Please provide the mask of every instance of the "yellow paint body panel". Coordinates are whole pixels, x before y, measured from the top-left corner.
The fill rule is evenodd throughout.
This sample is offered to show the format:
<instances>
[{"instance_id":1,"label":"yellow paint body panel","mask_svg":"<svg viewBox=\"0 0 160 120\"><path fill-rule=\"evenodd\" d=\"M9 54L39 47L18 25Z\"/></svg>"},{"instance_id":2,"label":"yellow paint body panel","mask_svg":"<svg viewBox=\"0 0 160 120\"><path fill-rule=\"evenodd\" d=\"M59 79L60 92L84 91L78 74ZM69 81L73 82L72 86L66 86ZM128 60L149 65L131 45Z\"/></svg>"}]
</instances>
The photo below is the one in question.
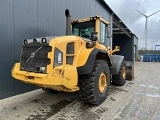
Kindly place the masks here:
<instances>
[{"instance_id":1,"label":"yellow paint body panel","mask_svg":"<svg viewBox=\"0 0 160 120\"><path fill-rule=\"evenodd\" d=\"M13 68L12 71L12 75L14 78L24 82L27 83L33 84L38 86L56 90L61 91L73 92L79 90L79 87L77 86L78 82L78 76L77 67L79 67L84 66L87 61L90 54L94 49L95 48L106 51L108 53L112 53L109 48L110 47L106 47L103 45L99 44L99 41L97 41L95 46L92 48L86 48L87 41L86 41L82 38L78 36L63 36L59 37L56 37L51 39L48 45L52 47L52 52L51 50L48 54L48 58L50 59L50 63L51 64L47 65L47 74L30 72L20 70L20 63L16 63ZM54 67L54 60L55 52L55 48L56 48L63 52L63 61L62 65ZM74 45L74 54L67 54L67 52L66 47L68 43L73 43ZM100 18L98 18L95 23L95 32L99 32L100 28L100 21L102 21L108 24L110 24ZM72 65L67 64L67 56L72 56L74 57ZM89 17L88 19L84 19L77 21L80 22L85 22L90 20Z\"/></svg>"},{"instance_id":2,"label":"yellow paint body panel","mask_svg":"<svg viewBox=\"0 0 160 120\"><path fill-rule=\"evenodd\" d=\"M86 62L88 58L89 55L93 49L86 49L86 41L85 41L81 38L78 36L60 36L62 37L57 37L52 39L49 43L50 46L52 46L52 51L48 53L48 58L52 59L49 65L47 65L47 74L37 73L24 71L20 70L20 63L16 63L13 68L12 71L12 75L14 78L24 82L27 83L33 84L38 86L56 90L61 91L73 92L79 90L79 87L77 86L78 82L78 78L77 67L83 66ZM74 52L73 57L74 55L73 65L70 65L66 64L66 56L68 56L66 53L66 47L68 43L69 43L72 42L74 43ZM63 65L58 66L54 68L53 69L54 63L54 53L55 47L62 51L63 51Z\"/></svg>"},{"instance_id":3,"label":"yellow paint body panel","mask_svg":"<svg viewBox=\"0 0 160 120\"><path fill-rule=\"evenodd\" d=\"M59 66L55 68L51 74L46 74L36 73L24 71L19 70L20 66L20 63L16 63L12 71L12 76L16 79L17 79L26 83L34 84L40 86L40 87L44 87L57 90L62 91L60 88L63 88L63 91L68 91L71 92L79 90L79 87L78 89L77 84L78 80L76 67L71 65L65 66Z\"/></svg>"},{"instance_id":4,"label":"yellow paint body panel","mask_svg":"<svg viewBox=\"0 0 160 120\"><path fill-rule=\"evenodd\" d=\"M94 49L88 49L82 48L79 54L77 62L77 67L79 67L85 65L86 61L87 61L88 57L92 51Z\"/></svg>"}]
</instances>

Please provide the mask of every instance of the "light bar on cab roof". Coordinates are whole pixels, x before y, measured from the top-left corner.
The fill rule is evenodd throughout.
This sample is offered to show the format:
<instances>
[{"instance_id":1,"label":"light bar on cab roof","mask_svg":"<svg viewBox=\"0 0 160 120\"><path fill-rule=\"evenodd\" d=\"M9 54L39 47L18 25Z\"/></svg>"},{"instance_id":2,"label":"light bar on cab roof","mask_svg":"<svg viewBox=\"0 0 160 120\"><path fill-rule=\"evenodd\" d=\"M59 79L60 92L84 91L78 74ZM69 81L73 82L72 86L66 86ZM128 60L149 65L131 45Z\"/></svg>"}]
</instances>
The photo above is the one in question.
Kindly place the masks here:
<instances>
[{"instance_id":1,"label":"light bar on cab roof","mask_svg":"<svg viewBox=\"0 0 160 120\"><path fill-rule=\"evenodd\" d=\"M72 23L74 23L78 22L78 20L72 20Z\"/></svg>"},{"instance_id":2,"label":"light bar on cab roof","mask_svg":"<svg viewBox=\"0 0 160 120\"><path fill-rule=\"evenodd\" d=\"M100 17L98 16L93 16L95 17L90 17L90 20L95 20Z\"/></svg>"}]
</instances>

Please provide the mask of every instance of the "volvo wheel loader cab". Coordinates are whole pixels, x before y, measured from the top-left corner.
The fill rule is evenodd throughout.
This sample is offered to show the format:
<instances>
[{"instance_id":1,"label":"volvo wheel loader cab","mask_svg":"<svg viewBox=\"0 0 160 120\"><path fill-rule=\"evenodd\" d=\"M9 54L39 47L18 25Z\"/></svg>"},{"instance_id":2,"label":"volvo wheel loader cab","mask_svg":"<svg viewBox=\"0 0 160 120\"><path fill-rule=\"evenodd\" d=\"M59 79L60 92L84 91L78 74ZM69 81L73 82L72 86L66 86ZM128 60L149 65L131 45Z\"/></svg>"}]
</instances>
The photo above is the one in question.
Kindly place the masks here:
<instances>
[{"instance_id":1,"label":"volvo wheel loader cab","mask_svg":"<svg viewBox=\"0 0 160 120\"><path fill-rule=\"evenodd\" d=\"M98 48L99 50L103 50L103 47L105 47L105 49L103 53L104 56L105 52L107 57L108 55L108 59L104 59L111 62L112 64L112 66L110 67L112 78L112 84L121 86L125 84L126 74L126 62L124 58L124 56L117 55L113 55L113 53L120 50L118 46L113 50L111 50L109 45L108 42L107 43L109 37L111 37L111 32L110 23L106 21L102 18L99 16L94 16L89 18L78 20L73 20L72 23L72 31L74 35L80 36L84 38L92 39L92 34L93 32L97 32L99 34L97 35L99 39L97 41L97 45L96 43L95 48ZM97 54L98 57L102 57L102 54ZM87 47L89 48L88 45ZM93 42L92 43L93 45ZM90 70L89 71L90 73Z\"/></svg>"},{"instance_id":2,"label":"volvo wheel loader cab","mask_svg":"<svg viewBox=\"0 0 160 120\"><path fill-rule=\"evenodd\" d=\"M72 29L73 35L71 35L71 20L69 10L65 10L66 18L66 36L62 36L56 37L55 36L39 38L32 39L28 39L24 40L20 57L20 62L15 64L12 70L12 75L14 78L27 83L33 84L39 86L44 89L70 92L79 91L81 100L89 104L99 105L106 99L110 82L111 76L113 76L112 82L118 85L122 85L125 83L126 71L125 61L123 56L113 55L111 54L119 50L118 46L113 50L110 49L110 47L105 45L106 39L111 34L107 34L109 23L97 16L88 18L89 19L77 20L72 23Z\"/></svg>"}]
</instances>

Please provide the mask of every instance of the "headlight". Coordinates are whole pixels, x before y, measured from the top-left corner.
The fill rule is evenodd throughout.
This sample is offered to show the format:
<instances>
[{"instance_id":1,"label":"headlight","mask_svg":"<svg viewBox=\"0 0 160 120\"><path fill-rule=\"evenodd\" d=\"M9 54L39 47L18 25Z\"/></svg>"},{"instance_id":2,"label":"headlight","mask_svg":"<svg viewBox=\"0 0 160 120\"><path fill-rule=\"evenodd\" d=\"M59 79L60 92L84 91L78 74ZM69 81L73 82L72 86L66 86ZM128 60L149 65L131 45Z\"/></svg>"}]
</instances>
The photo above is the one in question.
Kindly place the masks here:
<instances>
[{"instance_id":1,"label":"headlight","mask_svg":"<svg viewBox=\"0 0 160 120\"><path fill-rule=\"evenodd\" d=\"M57 48L55 48L55 52L54 61L54 67L58 66L63 64L63 52L61 51Z\"/></svg>"},{"instance_id":2,"label":"headlight","mask_svg":"<svg viewBox=\"0 0 160 120\"><path fill-rule=\"evenodd\" d=\"M40 72L41 70L44 74L46 71L46 67L40 67Z\"/></svg>"},{"instance_id":3,"label":"headlight","mask_svg":"<svg viewBox=\"0 0 160 120\"><path fill-rule=\"evenodd\" d=\"M40 73L46 73L47 71L47 67L41 67L37 66L37 72Z\"/></svg>"}]
</instances>

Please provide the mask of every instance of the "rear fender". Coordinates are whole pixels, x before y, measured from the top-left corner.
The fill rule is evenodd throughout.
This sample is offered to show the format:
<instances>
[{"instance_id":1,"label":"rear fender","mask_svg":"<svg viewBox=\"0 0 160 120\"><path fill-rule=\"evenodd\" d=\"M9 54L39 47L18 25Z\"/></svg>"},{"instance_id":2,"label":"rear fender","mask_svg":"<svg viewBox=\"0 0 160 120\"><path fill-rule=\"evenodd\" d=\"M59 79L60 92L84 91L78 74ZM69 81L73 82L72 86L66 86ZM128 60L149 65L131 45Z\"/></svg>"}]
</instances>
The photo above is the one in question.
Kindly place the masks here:
<instances>
[{"instance_id":1,"label":"rear fender","mask_svg":"<svg viewBox=\"0 0 160 120\"><path fill-rule=\"evenodd\" d=\"M112 66L111 73L113 75L117 75L120 69L122 62L124 58L124 56L116 55L112 55L110 59L111 59Z\"/></svg>"}]
</instances>

